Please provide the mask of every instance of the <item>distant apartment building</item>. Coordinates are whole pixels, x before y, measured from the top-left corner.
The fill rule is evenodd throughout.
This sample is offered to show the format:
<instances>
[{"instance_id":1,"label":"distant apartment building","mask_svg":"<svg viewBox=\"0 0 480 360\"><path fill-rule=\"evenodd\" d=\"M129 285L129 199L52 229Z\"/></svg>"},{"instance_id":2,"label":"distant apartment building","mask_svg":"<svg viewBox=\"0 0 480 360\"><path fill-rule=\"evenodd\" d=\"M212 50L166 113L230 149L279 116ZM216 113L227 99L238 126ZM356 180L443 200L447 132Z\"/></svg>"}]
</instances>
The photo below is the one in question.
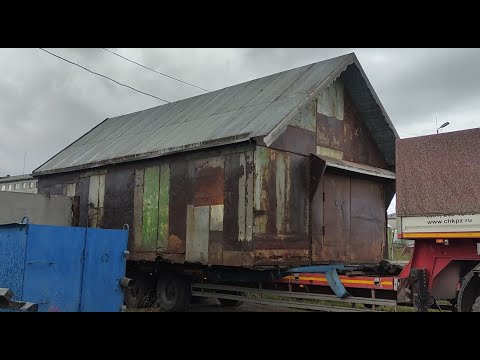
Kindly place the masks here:
<instances>
[{"instance_id":1,"label":"distant apartment building","mask_svg":"<svg viewBox=\"0 0 480 360\"><path fill-rule=\"evenodd\" d=\"M0 191L20 192L27 193L37 193L38 189L37 188L37 179L28 174L28 175L9 176L9 175L4 177L0 177Z\"/></svg>"}]
</instances>

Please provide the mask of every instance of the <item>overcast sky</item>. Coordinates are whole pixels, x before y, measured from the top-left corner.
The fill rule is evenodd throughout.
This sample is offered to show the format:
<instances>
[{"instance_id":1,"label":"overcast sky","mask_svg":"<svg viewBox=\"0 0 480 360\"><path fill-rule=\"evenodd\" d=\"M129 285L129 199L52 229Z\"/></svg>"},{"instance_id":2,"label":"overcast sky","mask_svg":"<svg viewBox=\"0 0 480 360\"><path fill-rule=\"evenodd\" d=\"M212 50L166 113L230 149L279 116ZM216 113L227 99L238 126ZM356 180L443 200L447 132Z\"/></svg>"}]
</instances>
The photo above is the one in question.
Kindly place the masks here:
<instances>
[{"instance_id":1,"label":"overcast sky","mask_svg":"<svg viewBox=\"0 0 480 360\"><path fill-rule=\"evenodd\" d=\"M438 125L449 120L450 124L444 131L450 131L480 127L480 69L480 49L240 49L115 49L109 49L154 69L210 90L215 90L253 79L351 52L355 53L401 137L429 134L436 132L435 119L438 116ZM25 174L30 172L106 118L128 113L163 104L158 100L138 93L83 70L37 49L22 48L18 49L0 49L0 176L23 174L25 152ZM122 59L101 49L48 49L48 50L97 72L104 74L116 80L170 101L174 101L203 93L203 91L159 75Z\"/></svg>"}]
</instances>

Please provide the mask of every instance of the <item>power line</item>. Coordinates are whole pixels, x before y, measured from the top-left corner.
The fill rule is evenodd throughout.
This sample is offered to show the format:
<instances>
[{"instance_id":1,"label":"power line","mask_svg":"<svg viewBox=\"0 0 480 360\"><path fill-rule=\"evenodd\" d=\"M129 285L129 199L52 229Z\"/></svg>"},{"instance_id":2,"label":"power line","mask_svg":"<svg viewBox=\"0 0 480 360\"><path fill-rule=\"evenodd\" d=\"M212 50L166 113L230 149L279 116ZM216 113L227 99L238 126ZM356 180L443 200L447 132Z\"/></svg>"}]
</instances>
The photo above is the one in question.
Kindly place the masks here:
<instances>
[{"instance_id":1,"label":"power line","mask_svg":"<svg viewBox=\"0 0 480 360\"><path fill-rule=\"evenodd\" d=\"M208 90L203 88L176 78L160 72L141 64L125 57L119 54L105 48L100 48L110 53L128 61L142 67L158 74L172 79L188 85L202 90L206 92L210 91Z\"/></svg>"},{"instance_id":2,"label":"power line","mask_svg":"<svg viewBox=\"0 0 480 360\"><path fill-rule=\"evenodd\" d=\"M131 89L135 91L143 94L157 99L163 101L167 103L171 103L170 102L166 100L156 96L142 91L125 84L119 82L113 79L102 74L100 74L88 69L85 67L73 62L53 53L42 48L38 48L41 50L49 54L67 62L74 65L79 67L93 74L100 76L109 80L117 84Z\"/></svg>"},{"instance_id":3,"label":"power line","mask_svg":"<svg viewBox=\"0 0 480 360\"><path fill-rule=\"evenodd\" d=\"M400 130L397 128L395 129L398 131L409 135L418 136L422 136L424 135L416 134L415 134L407 132Z\"/></svg>"}]
</instances>

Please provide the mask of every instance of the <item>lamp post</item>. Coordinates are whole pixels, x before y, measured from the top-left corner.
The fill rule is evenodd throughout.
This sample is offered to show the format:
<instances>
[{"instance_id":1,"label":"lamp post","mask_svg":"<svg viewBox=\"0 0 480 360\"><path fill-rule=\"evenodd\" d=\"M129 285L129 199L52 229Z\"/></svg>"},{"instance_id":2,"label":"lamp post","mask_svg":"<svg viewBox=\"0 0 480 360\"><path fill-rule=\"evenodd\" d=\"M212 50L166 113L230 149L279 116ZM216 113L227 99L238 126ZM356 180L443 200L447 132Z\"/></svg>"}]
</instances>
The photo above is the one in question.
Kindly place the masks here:
<instances>
[{"instance_id":1,"label":"lamp post","mask_svg":"<svg viewBox=\"0 0 480 360\"><path fill-rule=\"evenodd\" d=\"M438 129L437 127L437 135L439 132L439 130L449 125L450 123L448 122L443 123Z\"/></svg>"}]
</instances>

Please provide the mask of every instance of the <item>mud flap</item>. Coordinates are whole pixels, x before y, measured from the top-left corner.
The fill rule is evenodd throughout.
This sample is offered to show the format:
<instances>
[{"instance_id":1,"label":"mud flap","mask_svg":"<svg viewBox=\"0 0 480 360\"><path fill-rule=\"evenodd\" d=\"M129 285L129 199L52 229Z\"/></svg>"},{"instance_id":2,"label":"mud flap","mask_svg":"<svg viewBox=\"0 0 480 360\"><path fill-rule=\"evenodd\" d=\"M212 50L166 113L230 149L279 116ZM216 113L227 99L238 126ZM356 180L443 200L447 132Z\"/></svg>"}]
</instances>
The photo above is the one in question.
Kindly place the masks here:
<instances>
[{"instance_id":1,"label":"mud flap","mask_svg":"<svg viewBox=\"0 0 480 360\"><path fill-rule=\"evenodd\" d=\"M325 273L325 276L331 288L334 292L336 296L340 298L344 298L350 295L342 283L337 273L336 269L331 269Z\"/></svg>"}]
</instances>

